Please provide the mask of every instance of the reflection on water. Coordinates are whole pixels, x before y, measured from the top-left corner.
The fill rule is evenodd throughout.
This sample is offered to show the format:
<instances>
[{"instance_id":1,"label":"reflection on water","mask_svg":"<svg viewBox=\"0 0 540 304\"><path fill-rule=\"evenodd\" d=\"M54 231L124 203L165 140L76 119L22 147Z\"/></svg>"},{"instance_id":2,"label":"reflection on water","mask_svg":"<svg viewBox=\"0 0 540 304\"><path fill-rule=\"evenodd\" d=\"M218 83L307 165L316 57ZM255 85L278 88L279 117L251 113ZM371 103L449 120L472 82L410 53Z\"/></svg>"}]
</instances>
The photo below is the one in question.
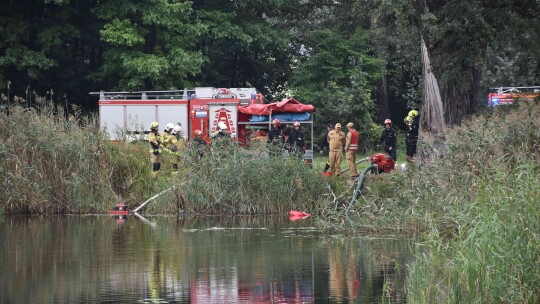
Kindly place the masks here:
<instances>
[{"instance_id":1,"label":"reflection on water","mask_svg":"<svg viewBox=\"0 0 540 304\"><path fill-rule=\"evenodd\" d=\"M399 303L406 302L403 291L404 273L395 271L395 264L405 265L410 259L409 248L410 240L353 238L326 234L315 229L311 218L292 222L286 217L255 218L251 217L182 219L171 217L151 217L146 222L131 216L125 219L106 216L63 216L59 217L0 217L0 303L82 303L86 302L167 303L370 303L388 300ZM383 299L383 286L387 287L389 299Z\"/></svg>"}]
</instances>

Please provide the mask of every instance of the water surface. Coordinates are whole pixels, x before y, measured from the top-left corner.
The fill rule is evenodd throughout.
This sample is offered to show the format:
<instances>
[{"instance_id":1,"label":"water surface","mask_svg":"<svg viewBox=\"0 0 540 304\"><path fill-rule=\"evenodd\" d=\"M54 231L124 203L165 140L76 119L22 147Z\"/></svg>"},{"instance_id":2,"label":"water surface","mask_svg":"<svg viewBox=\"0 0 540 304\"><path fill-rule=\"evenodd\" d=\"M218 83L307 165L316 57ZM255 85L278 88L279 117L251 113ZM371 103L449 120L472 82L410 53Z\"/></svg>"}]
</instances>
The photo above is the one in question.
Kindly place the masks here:
<instances>
[{"instance_id":1,"label":"water surface","mask_svg":"<svg viewBox=\"0 0 540 304\"><path fill-rule=\"evenodd\" d=\"M409 248L412 242L408 239L352 237L324 233L314 228L313 218L292 222L286 217L218 217L190 219L171 217L152 217L146 222L131 216L124 220L108 216L34 216L30 217L0 217L0 302L5 303L274 303L375 303L388 300L382 291L384 286L388 287L390 300L399 303L406 302L403 291L404 271L396 271L395 265L405 265L410 259Z\"/></svg>"}]
</instances>

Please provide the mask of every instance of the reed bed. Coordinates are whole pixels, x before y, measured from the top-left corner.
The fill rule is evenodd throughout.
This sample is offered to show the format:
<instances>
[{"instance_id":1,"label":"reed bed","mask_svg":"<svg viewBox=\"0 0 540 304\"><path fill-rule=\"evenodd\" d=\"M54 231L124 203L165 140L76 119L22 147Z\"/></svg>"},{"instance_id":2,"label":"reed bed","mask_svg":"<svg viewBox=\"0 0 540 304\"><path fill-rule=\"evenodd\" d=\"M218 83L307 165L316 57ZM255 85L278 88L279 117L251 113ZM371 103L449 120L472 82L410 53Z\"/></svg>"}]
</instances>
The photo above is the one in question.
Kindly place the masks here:
<instances>
[{"instance_id":1,"label":"reed bed","mask_svg":"<svg viewBox=\"0 0 540 304\"><path fill-rule=\"evenodd\" d=\"M265 157L237 147L233 145L222 147L214 145L201 160L186 159L183 177L179 178L175 193L176 201L166 208L197 214L266 214L287 213L292 209L315 213L328 201L328 188L325 180L297 157Z\"/></svg>"},{"instance_id":2,"label":"reed bed","mask_svg":"<svg viewBox=\"0 0 540 304\"><path fill-rule=\"evenodd\" d=\"M147 162L140 162L137 156L140 152L137 147L121 147L115 146L105 139L100 131L95 117L81 117L71 116L65 120L63 113L55 113L54 108L50 105L43 105L38 109L13 106L9 114L0 112L0 154L2 161L0 168L2 184L0 191L0 211L7 213L89 213L107 211L125 196L129 199L134 196L140 200L145 188L141 176L147 172Z\"/></svg>"}]
</instances>

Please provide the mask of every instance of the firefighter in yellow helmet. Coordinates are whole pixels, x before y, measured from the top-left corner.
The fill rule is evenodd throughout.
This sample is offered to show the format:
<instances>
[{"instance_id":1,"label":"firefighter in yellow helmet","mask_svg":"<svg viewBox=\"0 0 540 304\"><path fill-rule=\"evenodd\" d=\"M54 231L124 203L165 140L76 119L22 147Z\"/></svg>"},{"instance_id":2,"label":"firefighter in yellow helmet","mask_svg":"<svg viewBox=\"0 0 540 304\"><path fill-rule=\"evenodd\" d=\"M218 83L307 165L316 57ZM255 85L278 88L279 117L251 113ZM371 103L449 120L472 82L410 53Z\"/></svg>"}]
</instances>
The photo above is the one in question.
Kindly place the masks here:
<instances>
[{"instance_id":1,"label":"firefighter in yellow helmet","mask_svg":"<svg viewBox=\"0 0 540 304\"><path fill-rule=\"evenodd\" d=\"M345 134L341 129L341 124L336 122L335 128L328 133L329 151L329 157L330 171L333 175L340 176L340 168L343 156L342 154L343 150L343 146L345 143L346 138Z\"/></svg>"},{"instance_id":2,"label":"firefighter in yellow helmet","mask_svg":"<svg viewBox=\"0 0 540 304\"><path fill-rule=\"evenodd\" d=\"M159 125L158 122L152 122L150 128L150 132L148 135L148 141L150 145L150 160L152 164L152 170L155 174L160 170L161 164L161 155L162 151L161 146L162 144L160 135L158 133L158 129Z\"/></svg>"},{"instance_id":3,"label":"firefighter in yellow helmet","mask_svg":"<svg viewBox=\"0 0 540 304\"><path fill-rule=\"evenodd\" d=\"M417 143L419 132L419 122L420 118L419 114L417 110L411 110L408 115L404 120L406 127L406 149L407 161L409 162L413 161L413 159L417 151Z\"/></svg>"}]
</instances>

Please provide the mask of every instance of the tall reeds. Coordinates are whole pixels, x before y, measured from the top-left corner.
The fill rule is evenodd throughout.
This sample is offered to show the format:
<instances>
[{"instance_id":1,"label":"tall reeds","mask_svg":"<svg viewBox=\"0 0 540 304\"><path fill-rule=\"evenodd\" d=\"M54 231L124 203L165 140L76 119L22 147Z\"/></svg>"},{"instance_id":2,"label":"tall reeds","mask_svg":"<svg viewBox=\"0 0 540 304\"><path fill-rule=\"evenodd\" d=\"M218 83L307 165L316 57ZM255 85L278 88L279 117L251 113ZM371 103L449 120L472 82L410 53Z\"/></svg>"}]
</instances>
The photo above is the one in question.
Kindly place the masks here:
<instances>
[{"instance_id":1,"label":"tall reeds","mask_svg":"<svg viewBox=\"0 0 540 304\"><path fill-rule=\"evenodd\" d=\"M306 165L299 159L292 156L288 158L276 157L263 157L251 153L235 146L218 147L214 145L201 160L186 159L185 166L185 174L181 179L177 192L178 204L170 207L190 213L219 214L261 214L286 213L292 209L297 209L309 212L317 212L328 199L328 189L323 178L317 175L315 171Z\"/></svg>"},{"instance_id":2,"label":"tall reeds","mask_svg":"<svg viewBox=\"0 0 540 304\"><path fill-rule=\"evenodd\" d=\"M138 166L137 153L122 155L130 149L118 149L105 140L100 131L95 117L72 117L66 120L62 112L56 115L52 106L44 104L40 109L13 106L8 114L0 112L0 154L2 161L0 168L2 186L0 190L0 209L8 213L88 213L108 210L118 202L120 196L135 183L140 184L138 177L147 163ZM138 184L137 189L142 189Z\"/></svg>"},{"instance_id":3,"label":"tall reeds","mask_svg":"<svg viewBox=\"0 0 540 304\"><path fill-rule=\"evenodd\" d=\"M449 133L449 145L451 153L438 172L462 169L452 178L448 175L441 182L444 186L436 189L457 189L452 193L463 192L466 200L450 202L448 208L456 215L454 237L449 240L442 235L438 229L431 229L419 260L411 266L408 292L410 303L444 302L450 303L540 303L540 215L538 211L540 198L540 107L536 104L524 104L517 109L501 108L488 115L476 117Z\"/></svg>"}]
</instances>

